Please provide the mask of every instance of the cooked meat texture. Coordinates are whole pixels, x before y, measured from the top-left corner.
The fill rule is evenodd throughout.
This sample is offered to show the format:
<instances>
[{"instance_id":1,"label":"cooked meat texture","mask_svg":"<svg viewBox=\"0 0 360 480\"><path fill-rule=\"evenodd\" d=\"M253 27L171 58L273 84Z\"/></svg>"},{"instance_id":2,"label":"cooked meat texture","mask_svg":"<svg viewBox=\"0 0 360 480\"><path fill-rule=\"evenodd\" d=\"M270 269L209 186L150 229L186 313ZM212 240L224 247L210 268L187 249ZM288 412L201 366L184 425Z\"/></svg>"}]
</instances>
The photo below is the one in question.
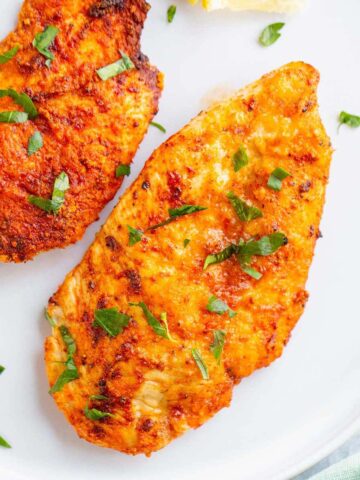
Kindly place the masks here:
<instances>
[{"instance_id":1,"label":"cooked meat texture","mask_svg":"<svg viewBox=\"0 0 360 480\"><path fill-rule=\"evenodd\" d=\"M68 276L49 304L49 312L59 326L66 325L78 347L74 358L80 378L68 384L53 398L81 437L100 446L113 448L129 454L150 453L163 447L190 428L197 428L230 402L234 385L257 369L267 366L279 356L303 310L308 296L305 286L319 230L332 151L329 140L319 117L316 93L319 76L314 68L303 63L291 63L265 76L233 97L201 114L154 152L139 177L122 198L79 265ZM253 279L242 270L235 256L203 270L204 262L207 256L243 239L259 238L274 232L284 232L289 243L268 257L254 257L253 267L263 274L260 280ZM46 362L49 381L52 386L64 368L59 362L66 360L66 349L57 326L46 342ZM93 326L95 309L114 308L132 317L122 334L112 338L101 328ZM248 222L240 222L226 196L229 191L262 210L264 216ZM154 333L140 308L129 305L130 302L144 302L157 319L166 311L173 342ZM207 210L181 217L158 229L146 231L148 227L163 221L168 217L168 210L185 204L205 206ZM114 415L97 421L90 420L83 414L90 395L105 395L108 400L90 401L89 406ZM281 192L267 188L268 177L277 166L286 170L292 175L284 180ZM210 349L214 330L224 330L226 334L224 350L219 365ZM208 312L206 305L213 294L237 313L235 317ZM250 157L248 165L235 173L231 157L242 145ZM209 371L209 380L204 380L192 356L193 347L198 350ZM127 225L145 232L141 241L130 247ZM184 248L184 239L190 239L190 243Z\"/></svg>"},{"instance_id":2,"label":"cooked meat texture","mask_svg":"<svg viewBox=\"0 0 360 480\"><path fill-rule=\"evenodd\" d=\"M163 78L141 53L139 41L148 6L144 0L61 0L26 0L21 11L17 29L0 44L0 54L18 45L20 50L16 57L0 67L0 89L11 87L20 93L24 92L32 98L39 112L37 119L21 124L0 123L0 261L25 262L40 252L70 244L81 238L87 226L98 218L99 212L112 199L122 182L123 177L116 178L115 173L117 165L130 163L157 109ZM28 203L29 194L50 199L55 180L62 171L70 178L70 188L66 194L65 202L57 216ZM60 29L51 49L55 57L49 69L45 63L47 59L32 46L33 38L51 24ZM100 79L95 70L117 61L121 56L120 52L125 52L137 67L106 81ZM27 152L29 139L36 130L42 134L45 146L31 157ZM10 98L2 98L0 102L0 111L21 110Z\"/></svg>"}]
</instances>

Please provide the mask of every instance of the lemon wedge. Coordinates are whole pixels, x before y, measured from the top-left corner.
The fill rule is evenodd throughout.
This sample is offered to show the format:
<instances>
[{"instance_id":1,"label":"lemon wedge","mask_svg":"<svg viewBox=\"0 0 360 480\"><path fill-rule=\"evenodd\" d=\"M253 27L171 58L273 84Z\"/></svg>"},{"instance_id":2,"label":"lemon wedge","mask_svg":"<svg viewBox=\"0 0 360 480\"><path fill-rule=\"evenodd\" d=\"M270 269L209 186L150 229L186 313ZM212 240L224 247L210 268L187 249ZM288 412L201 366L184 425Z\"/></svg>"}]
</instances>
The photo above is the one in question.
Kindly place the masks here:
<instances>
[{"instance_id":1,"label":"lemon wedge","mask_svg":"<svg viewBox=\"0 0 360 480\"><path fill-rule=\"evenodd\" d=\"M304 4L304 0L201 0L202 6L209 11L226 8L234 10L253 10L283 13L296 11ZM187 0L193 5L197 4L199 0Z\"/></svg>"}]
</instances>

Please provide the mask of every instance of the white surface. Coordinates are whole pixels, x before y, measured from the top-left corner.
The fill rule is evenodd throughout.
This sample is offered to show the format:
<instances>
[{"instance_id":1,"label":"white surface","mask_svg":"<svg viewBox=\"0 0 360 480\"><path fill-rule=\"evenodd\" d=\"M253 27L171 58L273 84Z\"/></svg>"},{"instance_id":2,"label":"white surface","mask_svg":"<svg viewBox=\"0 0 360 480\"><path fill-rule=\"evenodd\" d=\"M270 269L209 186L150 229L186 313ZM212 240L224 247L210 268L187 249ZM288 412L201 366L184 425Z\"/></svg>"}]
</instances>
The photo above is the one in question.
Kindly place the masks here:
<instances>
[{"instance_id":1,"label":"white surface","mask_svg":"<svg viewBox=\"0 0 360 480\"><path fill-rule=\"evenodd\" d=\"M0 379L0 433L14 446L11 451L0 449L0 479L55 480L70 478L81 480L169 480L211 479L242 480L284 480L324 456L360 425L360 341L359 284L360 256L358 252L360 233L360 167L359 150L360 132L343 127L337 136L337 113L343 109L360 114L360 51L360 0L312 0L305 11L292 17L261 14L206 13L177 1L178 13L172 25L165 23L165 11L171 0L154 0L143 40L143 50L166 74L166 86L157 120L167 126L169 135L176 131L200 110L202 98L218 85L238 88L288 61L304 59L316 66L322 74L320 89L321 114L336 147L322 228L325 237L319 242L308 285L311 296L306 310L282 358L267 369L256 373L236 388L231 408L224 410L199 430L190 432L150 459L143 457L132 458L109 450L104 450L81 441L59 412L49 395L43 364L43 340L49 330L42 316L43 307L66 273L79 261L112 206L107 207L100 222L90 227L83 241L63 251L50 252L25 265L0 265L0 302L1 312L0 363L8 367ZM261 48L256 41L260 31L268 24L284 18L286 22L281 39L269 49ZM21 0L0 0L0 34L4 35L12 28ZM151 129L136 159L135 176L153 149L166 138L155 129Z\"/></svg>"}]
</instances>

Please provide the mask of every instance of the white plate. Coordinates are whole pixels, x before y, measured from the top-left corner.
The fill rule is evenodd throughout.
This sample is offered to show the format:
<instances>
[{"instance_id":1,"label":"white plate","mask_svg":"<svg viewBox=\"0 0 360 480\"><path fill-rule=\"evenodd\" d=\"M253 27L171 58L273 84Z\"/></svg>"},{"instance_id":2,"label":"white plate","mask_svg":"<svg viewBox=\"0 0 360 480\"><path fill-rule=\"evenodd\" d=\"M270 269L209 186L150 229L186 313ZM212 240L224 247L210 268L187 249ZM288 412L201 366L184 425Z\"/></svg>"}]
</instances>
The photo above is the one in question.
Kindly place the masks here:
<instances>
[{"instance_id":1,"label":"white plate","mask_svg":"<svg viewBox=\"0 0 360 480\"><path fill-rule=\"evenodd\" d=\"M0 433L14 445L12 450L0 449L0 479L55 480L70 478L81 480L180 480L225 478L229 480L285 480L329 452L360 425L360 316L359 312L360 164L359 152L360 132L344 127L336 134L338 112L343 109L360 114L360 54L360 0L310 0L307 10L292 17L261 14L218 12L210 14L192 8L177 0L178 13L172 25L165 23L165 11L171 0L155 0L143 38L143 49L166 74L166 86L157 120L167 126L169 135L176 131L200 110L202 98L216 87L238 88L290 60L305 60L316 66L322 74L320 89L321 114L336 147L322 228L325 237L319 241L308 285L311 296L306 310L282 358L267 369L257 372L236 389L231 408L224 410L199 430L190 432L150 459L139 457L134 458L90 445L78 439L49 396L44 370L42 343L49 329L42 317L42 308L66 274L79 260L112 207L107 207L98 223L90 227L83 241L65 250L50 252L25 265L0 265L0 304L1 310L0 363L8 367L0 379ZM270 48L261 48L256 41L259 33L265 25L284 18L286 23L281 39ZM0 34L5 35L13 26L21 0L0 0ZM133 179L151 152L165 137L155 129L151 129L136 159Z\"/></svg>"}]
</instances>

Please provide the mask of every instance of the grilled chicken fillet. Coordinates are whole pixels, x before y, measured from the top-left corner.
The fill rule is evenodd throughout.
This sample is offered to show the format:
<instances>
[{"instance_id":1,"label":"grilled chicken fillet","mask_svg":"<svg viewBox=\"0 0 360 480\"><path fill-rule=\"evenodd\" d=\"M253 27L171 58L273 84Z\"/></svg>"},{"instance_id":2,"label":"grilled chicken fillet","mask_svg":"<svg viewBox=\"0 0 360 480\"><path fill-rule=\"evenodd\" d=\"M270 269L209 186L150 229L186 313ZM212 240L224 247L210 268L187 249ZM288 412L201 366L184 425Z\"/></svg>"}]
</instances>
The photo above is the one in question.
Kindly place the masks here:
<instances>
[{"instance_id":1,"label":"grilled chicken fillet","mask_svg":"<svg viewBox=\"0 0 360 480\"><path fill-rule=\"evenodd\" d=\"M48 377L53 390L69 356L61 329L70 334L77 347L71 356L79 375L54 393L54 400L81 437L100 446L113 448L129 454L152 454L189 429L198 427L230 403L233 387L256 369L267 366L280 356L292 330L302 313L308 296L305 287L319 229L332 150L319 116L316 92L319 76L313 67L300 62L287 65L265 76L230 99L201 114L154 152L139 177L122 198L79 265L68 276L48 305L49 316L58 323L46 343L46 361ZM254 254L252 259L241 257L238 246L280 236L283 240L276 250L266 256ZM111 336L94 317L109 308L131 317L120 333ZM263 213L248 221L241 220L230 201L230 193ZM204 269L205 259L235 244L233 253ZM268 186L269 178L277 167L291 175L274 185L277 189ZM222 354L215 359L214 334L220 330L225 338ZM189 205L208 208L175 217ZM93 409L105 413L105 417L95 419L88 412ZM231 309L214 308L213 296ZM169 335L161 335L160 325L166 333L166 315ZM249 266L258 273L249 276ZM145 316L145 305L153 317Z\"/></svg>"},{"instance_id":2,"label":"grilled chicken fillet","mask_svg":"<svg viewBox=\"0 0 360 480\"><path fill-rule=\"evenodd\" d=\"M98 218L99 212L112 199L122 182L123 177L115 178L117 165L130 163L157 109L163 78L141 53L139 41L148 6L144 0L26 0L21 11L17 28L0 45L0 55L18 46L19 50L15 57L0 67L0 89L12 89L19 93L25 93L33 100L38 112L37 117L24 123L0 123L0 261L22 262L30 259L40 252L70 244L81 238L87 226ZM63 172L69 177L70 187L65 196L65 202L57 214L47 212L29 202L30 195L47 199L51 198L56 178ZM123 52L129 56L136 67L105 81L100 79L96 71L120 59ZM52 63L32 45L35 38L50 26L56 27L59 31L49 49L54 57ZM28 156L28 142L35 132L40 132L44 145L36 154ZM8 96L0 99L0 111L22 110Z\"/></svg>"}]
</instances>

